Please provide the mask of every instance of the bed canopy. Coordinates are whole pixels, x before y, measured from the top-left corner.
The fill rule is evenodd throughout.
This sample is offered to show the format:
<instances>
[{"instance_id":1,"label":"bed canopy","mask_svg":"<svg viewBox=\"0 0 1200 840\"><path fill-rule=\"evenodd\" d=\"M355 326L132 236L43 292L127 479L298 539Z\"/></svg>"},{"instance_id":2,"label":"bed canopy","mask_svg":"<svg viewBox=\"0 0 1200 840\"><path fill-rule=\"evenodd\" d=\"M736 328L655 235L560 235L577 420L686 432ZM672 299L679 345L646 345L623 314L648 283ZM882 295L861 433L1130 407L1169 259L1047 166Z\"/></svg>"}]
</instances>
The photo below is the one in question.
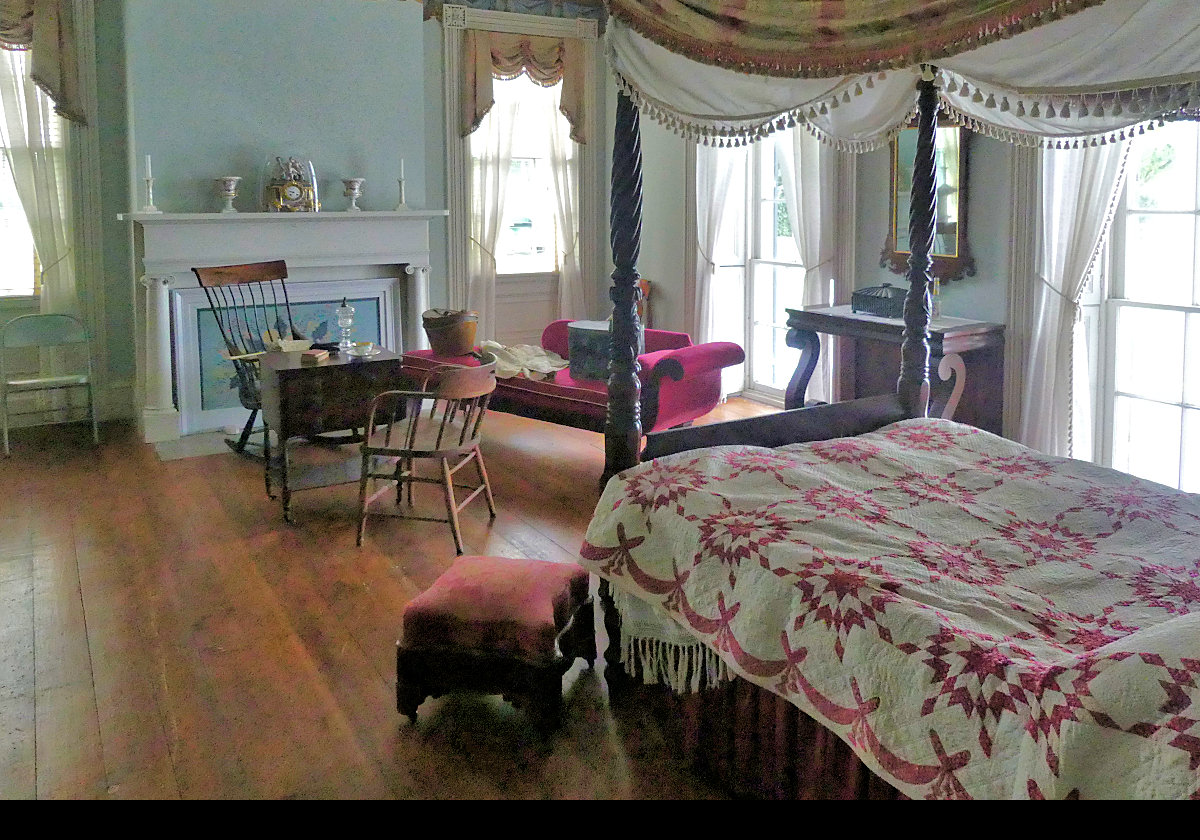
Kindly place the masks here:
<instances>
[{"instance_id":1,"label":"bed canopy","mask_svg":"<svg viewBox=\"0 0 1200 840\"><path fill-rule=\"evenodd\" d=\"M861 152L881 147L915 116L919 132L910 218L911 260L898 398L908 416L924 415L928 396L928 286L935 203L934 137L938 111L975 131L1018 144L1068 149L1121 141L1200 105L1200 20L1193 0L750 0L735 5L719 0L608 0L607 52L619 88L613 157L611 224L614 311L605 479L638 461L641 430L637 415L636 336L636 262L640 243L641 171L639 116L642 112L696 143L722 146L746 144L785 127L801 126L838 147Z\"/></svg>"}]
</instances>

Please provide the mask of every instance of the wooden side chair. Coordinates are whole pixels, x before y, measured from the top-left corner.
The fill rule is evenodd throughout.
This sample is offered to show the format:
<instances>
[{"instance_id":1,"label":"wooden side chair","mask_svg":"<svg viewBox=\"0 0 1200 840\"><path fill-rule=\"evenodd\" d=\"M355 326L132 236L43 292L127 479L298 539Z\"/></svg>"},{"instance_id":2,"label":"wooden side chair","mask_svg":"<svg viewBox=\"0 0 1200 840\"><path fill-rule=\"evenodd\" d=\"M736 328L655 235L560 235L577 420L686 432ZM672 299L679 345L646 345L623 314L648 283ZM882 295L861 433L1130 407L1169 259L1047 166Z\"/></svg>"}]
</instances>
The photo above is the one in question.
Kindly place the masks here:
<instances>
[{"instance_id":1,"label":"wooden side chair","mask_svg":"<svg viewBox=\"0 0 1200 840\"><path fill-rule=\"evenodd\" d=\"M270 344L281 339L305 339L293 323L286 281L288 273L285 261L278 260L243 264L192 268L199 284L204 290L226 347L226 356L232 363L237 376L239 402L251 413L239 437L226 441L235 452L259 455L257 451L247 451L247 445L261 406L258 357L268 349ZM264 424L264 441L268 432Z\"/></svg>"},{"instance_id":2,"label":"wooden side chair","mask_svg":"<svg viewBox=\"0 0 1200 840\"><path fill-rule=\"evenodd\" d=\"M362 546L370 505L395 486L397 517L449 523L458 556L464 553L458 512L481 494L485 497L492 519L497 514L480 446L482 423L491 394L496 388L496 357L488 355L479 367L443 365L428 371L419 391L396 390L380 393L371 402L362 453L357 544ZM440 484L445 498L447 517L420 516L413 514L412 484L418 483ZM479 484L455 484L455 475L471 462L475 465ZM440 473L439 477L418 476L415 465L422 460L438 462ZM460 503L456 498L455 489L470 491ZM384 483L368 494L368 482Z\"/></svg>"},{"instance_id":3,"label":"wooden side chair","mask_svg":"<svg viewBox=\"0 0 1200 840\"><path fill-rule=\"evenodd\" d=\"M99 434L94 402L90 339L86 326L77 318L64 314L30 314L17 317L0 327L0 413L3 417L3 447L5 456L10 455L9 429L10 416L9 401L11 395L82 388L86 390L88 418L91 422L93 442L99 444ZM6 369L5 360L9 350L25 348L46 348L81 344L86 356L85 371L48 376L10 375ZM48 414L57 410L51 408L20 412L12 414Z\"/></svg>"}]
</instances>

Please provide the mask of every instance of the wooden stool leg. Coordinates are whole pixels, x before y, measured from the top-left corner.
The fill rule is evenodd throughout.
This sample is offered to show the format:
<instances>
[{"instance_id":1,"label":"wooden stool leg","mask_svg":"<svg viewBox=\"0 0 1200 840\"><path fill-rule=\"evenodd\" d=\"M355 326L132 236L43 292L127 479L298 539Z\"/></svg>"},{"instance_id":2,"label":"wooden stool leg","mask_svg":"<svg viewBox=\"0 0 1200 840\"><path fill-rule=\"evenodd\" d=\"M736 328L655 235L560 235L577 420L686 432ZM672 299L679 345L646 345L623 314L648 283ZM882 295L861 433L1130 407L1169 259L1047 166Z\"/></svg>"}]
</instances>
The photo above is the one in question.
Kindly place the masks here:
<instances>
[{"instance_id":1,"label":"wooden stool leg","mask_svg":"<svg viewBox=\"0 0 1200 840\"><path fill-rule=\"evenodd\" d=\"M397 710L415 723L417 719L417 712L420 705L429 694L414 672L420 667L413 667L407 662L404 650L398 647L396 659L396 696Z\"/></svg>"}]
</instances>

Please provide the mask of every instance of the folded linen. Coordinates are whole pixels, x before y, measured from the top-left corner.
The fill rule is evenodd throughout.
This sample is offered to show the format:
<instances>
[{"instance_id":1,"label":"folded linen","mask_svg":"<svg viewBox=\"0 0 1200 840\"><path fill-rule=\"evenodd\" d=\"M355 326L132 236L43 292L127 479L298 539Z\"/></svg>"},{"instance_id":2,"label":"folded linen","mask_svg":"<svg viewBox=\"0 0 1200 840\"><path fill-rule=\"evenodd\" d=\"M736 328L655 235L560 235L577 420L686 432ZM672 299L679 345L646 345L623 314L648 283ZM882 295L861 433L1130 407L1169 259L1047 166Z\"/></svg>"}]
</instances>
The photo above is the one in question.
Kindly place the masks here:
<instances>
[{"instance_id":1,"label":"folded linen","mask_svg":"<svg viewBox=\"0 0 1200 840\"><path fill-rule=\"evenodd\" d=\"M480 345L481 352L494 354L497 360L496 374L497 378L509 378L521 376L534 380L551 379L556 371L568 368L569 362L558 354L538 346L530 345L504 346L495 341L485 340Z\"/></svg>"}]
</instances>

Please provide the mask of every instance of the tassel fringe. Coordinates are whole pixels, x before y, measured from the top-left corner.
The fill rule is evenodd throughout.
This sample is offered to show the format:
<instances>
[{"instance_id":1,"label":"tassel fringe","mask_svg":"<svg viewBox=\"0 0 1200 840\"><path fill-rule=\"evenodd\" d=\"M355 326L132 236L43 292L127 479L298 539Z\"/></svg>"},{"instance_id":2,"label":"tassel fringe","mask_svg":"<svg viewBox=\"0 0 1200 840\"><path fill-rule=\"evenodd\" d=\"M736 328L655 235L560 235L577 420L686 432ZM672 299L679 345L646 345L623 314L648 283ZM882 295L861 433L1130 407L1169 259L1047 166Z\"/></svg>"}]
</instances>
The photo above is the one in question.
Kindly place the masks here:
<instances>
[{"instance_id":1,"label":"tassel fringe","mask_svg":"<svg viewBox=\"0 0 1200 840\"><path fill-rule=\"evenodd\" d=\"M713 650L700 643L692 645L679 645L648 638L627 637L623 635L621 660L627 674L647 685L661 684L670 687L676 694L695 693L703 688L729 681L734 676L728 667Z\"/></svg>"}]
</instances>

